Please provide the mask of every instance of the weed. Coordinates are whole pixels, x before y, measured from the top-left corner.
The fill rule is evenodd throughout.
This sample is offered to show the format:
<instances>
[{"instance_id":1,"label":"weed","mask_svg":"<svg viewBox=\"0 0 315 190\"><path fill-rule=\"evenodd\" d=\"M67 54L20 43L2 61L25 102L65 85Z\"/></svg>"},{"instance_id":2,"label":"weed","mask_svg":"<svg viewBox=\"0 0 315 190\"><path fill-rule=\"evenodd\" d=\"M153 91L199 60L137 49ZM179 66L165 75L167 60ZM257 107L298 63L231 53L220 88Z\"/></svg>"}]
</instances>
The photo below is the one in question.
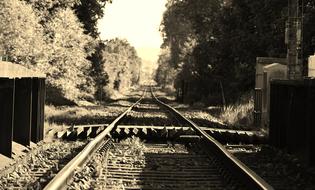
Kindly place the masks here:
<instances>
[{"instance_id":1,"label":"weed","mask_svg":"<svg viewBox=\"0 0 315 190\"><path fill-rule=\"evenodd\" d=\"M219 116L220 120L229 125L236 126L252 126L253 124L253 118L254 102L252 98L249 98L248 100L241 103L234 104L229 106L225 107Z\"/></svg>"}]
</instances>

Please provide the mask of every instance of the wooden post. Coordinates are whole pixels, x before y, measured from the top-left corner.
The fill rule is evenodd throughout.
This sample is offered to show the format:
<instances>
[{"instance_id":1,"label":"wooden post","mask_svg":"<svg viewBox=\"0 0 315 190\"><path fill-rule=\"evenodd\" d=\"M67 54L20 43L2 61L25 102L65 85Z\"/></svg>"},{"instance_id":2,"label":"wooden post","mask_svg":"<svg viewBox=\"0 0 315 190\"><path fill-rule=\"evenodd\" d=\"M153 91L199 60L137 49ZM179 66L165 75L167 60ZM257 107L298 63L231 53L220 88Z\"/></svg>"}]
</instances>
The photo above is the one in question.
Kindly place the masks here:
<instances>
[{"instance_id":1,"label":"wooden post","mask_svg":"<svg viewBox=\"0 0 315 190\"><path fill-rule=\"evenodd\" d=\"M221 92L222 97L223 109L227 108L226 107L226 102L224 92L223 86L221 80L219 80Z\"/></svg>"}]
</instances>

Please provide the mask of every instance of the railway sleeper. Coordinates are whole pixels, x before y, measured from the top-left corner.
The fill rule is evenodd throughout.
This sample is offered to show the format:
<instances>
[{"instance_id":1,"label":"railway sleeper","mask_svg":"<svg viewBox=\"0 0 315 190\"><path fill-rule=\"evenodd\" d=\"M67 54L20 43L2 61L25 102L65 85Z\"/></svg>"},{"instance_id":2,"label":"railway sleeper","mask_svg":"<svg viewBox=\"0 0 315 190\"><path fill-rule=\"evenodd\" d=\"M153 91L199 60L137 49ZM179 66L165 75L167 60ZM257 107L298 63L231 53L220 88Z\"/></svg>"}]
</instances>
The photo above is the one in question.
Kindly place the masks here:
<instances>
[{"instance_id":1,"label":"railway sleeper","mask_svg":"<svg viewBox=\"0 0 315 190\"><path fill-rule=\"evenodd\" d=\"M147 151L144 155L145 159L142 165L135 166L132 162L134 160L132 156L122 156L118 151L118 155L116 152L109 154L107 165L107 178L108 180L106 188L109 189L114 189L118 187L112 184L125 184L124 189L151 189L149 188L158 189L195 189L193 188L205 189L211 187L211 189L243 189L235 187L242 187L236 180L231 177L228 177L228 172L224 172L217 168L218 164L217 163L218 161L210 157L206 154L201 154L200 149L193 151L191 150L193 145L185 149L185 153L183 153L183 148L176 149L175 145L166 144L152 147L149 143ZM179 153L173 152L173 150L181 152ZM119 144L114 147L119 148ZM159 149L160 152L154 152ZM223 172L225 176L221 176ZM164 151L167 153L160 153ZM225 182L222 181L224 177Z\"/></svg>"},{"instance_id":2,"label":"railway sleeper","mask_svg":"<svg viewBox=\"0 0 315 190\"><path fill-rule=\"evenodd\" d=\"M173 140L178 138L183 135L194 135L196 134L192 128L188 127L166 126L148 126L126 125L118 125L113 133L114 137L123 139L128 137L135 136L139 137L143 139L156 139L160 138ZM233 144L243 143L260 144L266 142L267 137L258 132L254 131L240 131L236 130L220 129L201 127L202 131L203 130L212 136L217 140L223 144ZM89 138L95 138L101 132L105 129L107 125L103 125L93 126L85 125L87 126L82 126L69 128L63 131L55 132L55 137L64 139L69 140L84 139Z\"/></svg>"}]
</instances>

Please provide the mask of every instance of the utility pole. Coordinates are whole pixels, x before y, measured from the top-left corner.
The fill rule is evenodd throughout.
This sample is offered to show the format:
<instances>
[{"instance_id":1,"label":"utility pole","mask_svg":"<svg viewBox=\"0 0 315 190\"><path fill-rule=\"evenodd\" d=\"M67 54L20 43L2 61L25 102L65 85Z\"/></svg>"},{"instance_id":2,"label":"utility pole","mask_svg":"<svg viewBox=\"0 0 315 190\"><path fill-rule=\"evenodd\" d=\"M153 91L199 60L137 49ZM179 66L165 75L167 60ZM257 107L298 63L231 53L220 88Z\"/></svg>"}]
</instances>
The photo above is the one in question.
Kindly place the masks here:
<instances>
[{"instance_id":1,"label":"utility pole","mask_svg":"<svg viewBox=\"0 0 315 190\"><path fill-rule=\"evenodd\" d=\"M299 8L299 0L288 0L288 21L286 24L286 34L287 52L288 72L288 76L289 80L293 80L302 79L302 63L299 62L299 53L301 41L301 20Z\"/></svg>"}]
</instances>

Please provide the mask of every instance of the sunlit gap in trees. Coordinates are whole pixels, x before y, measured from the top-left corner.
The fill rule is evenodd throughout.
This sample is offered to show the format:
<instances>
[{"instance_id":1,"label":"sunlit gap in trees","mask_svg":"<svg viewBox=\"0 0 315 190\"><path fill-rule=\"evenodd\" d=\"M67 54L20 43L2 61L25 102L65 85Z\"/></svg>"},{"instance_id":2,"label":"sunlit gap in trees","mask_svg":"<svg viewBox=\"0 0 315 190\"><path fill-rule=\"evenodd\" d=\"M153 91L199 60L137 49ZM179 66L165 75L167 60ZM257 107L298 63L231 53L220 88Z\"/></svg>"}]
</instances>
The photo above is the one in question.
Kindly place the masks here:
<instances>
[{"instance_id":1,"label":"sunlit gap in trees","mask_svg":"<svg viewBox=\"0 0 315 190\"><path fill-rule=\"evenodd\" d=\"M104 17L99 23L99 29L102 39L111 39L117 37L121 39L126 39L136 50L138 55L142 60L141 68L140 83L148 83L148 80L152 82L153 76L157 67L157 61L160 50L160 47L162 43L162 37L159 31L159 29L163 13L165 9L166 0L134 0L130 1L122 0L116 0L111 4L105 7L105 11L106 13Z\"/></svg>"}]
</instances>

